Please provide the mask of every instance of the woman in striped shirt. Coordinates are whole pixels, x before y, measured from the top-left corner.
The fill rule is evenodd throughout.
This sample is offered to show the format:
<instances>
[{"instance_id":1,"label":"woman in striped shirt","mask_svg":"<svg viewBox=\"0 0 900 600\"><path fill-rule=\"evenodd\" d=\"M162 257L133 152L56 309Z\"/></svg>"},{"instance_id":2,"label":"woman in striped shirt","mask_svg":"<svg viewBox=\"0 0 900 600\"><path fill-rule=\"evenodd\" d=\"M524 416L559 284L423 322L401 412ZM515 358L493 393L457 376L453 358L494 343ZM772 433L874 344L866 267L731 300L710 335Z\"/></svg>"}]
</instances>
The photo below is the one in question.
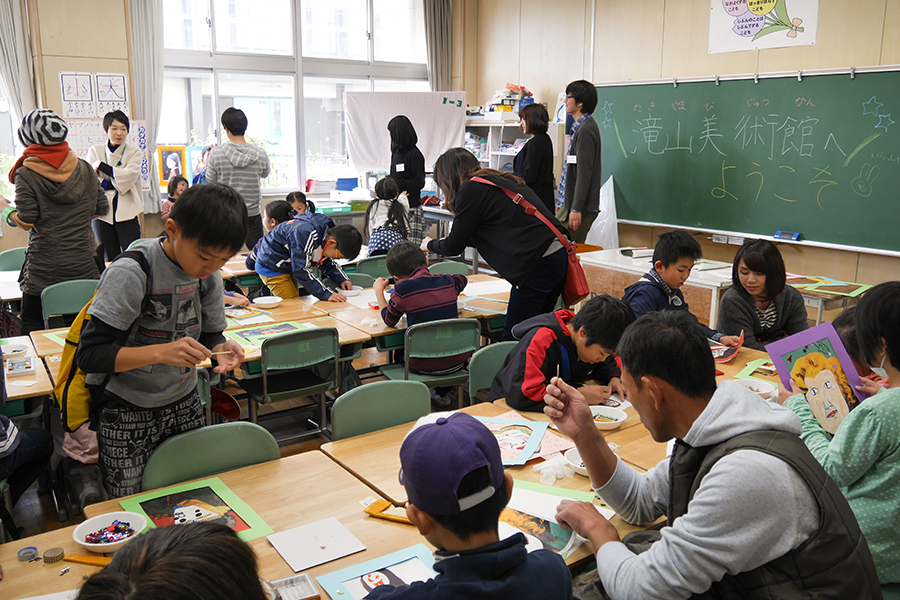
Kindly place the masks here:
<instances>
[{"instance_id":1,"label":"woman in striped shirt","mask_svg":"<svg viewBox=\"0 0 900 600\"><path fill-rule=\"evenodd\" d=\"M745 338L744 345L759 350L765 350L765 345L807 329L809 325L803 298L795 288L786 285L786 272L783 260L776 246L767 240L758 239L745 242L735 256L732 273L733 286L723 295L718 315L717 330L726 335L740 335L742 330Z\"/></svg>"}]
</instances>

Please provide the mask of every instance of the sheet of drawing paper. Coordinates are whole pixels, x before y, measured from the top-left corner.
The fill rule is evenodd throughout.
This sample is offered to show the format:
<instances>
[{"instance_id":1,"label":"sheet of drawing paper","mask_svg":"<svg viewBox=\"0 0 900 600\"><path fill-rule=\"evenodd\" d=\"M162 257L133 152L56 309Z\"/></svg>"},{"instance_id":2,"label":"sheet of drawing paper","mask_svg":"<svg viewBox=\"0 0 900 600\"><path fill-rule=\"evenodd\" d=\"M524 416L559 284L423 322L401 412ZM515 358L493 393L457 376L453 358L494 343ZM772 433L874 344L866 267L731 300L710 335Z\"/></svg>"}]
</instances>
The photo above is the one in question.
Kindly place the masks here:
<instances>
[{"instance_id":1,"label":"sheet of drawing paper","mask_svg":"<svg viewBox=\"0 0 900 600\"><path fill-rule=\"evenodd\" d=\"M463 291L466 296L481 296L489 294L509 292L511 289L511 285L508 281L501 279L497 280L469 283Z\"/></svg>"},{"instance_id":2,"label":"sheet of drawing paper","mask_svg":"<svg viewBox=\"0 0 900 600\"><path fill-rule=\"evenodd\" d=\"M366 549L367 548L334 517L266 536L266 537L296 573L320 564L326 563Z\"/></svg>"}]
</instances>

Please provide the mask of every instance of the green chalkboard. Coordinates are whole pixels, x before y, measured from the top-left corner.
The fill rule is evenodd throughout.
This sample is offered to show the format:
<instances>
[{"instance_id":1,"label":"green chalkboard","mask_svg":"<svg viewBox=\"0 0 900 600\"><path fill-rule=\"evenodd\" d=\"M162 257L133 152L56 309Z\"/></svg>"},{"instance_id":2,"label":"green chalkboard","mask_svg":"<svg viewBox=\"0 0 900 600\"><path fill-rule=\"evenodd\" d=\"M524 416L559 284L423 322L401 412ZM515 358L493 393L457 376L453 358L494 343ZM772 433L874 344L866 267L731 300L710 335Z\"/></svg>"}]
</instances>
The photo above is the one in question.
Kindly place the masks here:
<instances>
[{"instance_id":1,"label":"green chalkboard","mask_svg":"<svg viewBox=\"0 0 900 600\"><path fill-rule=\"evenodd\" d=\"M616 206L618 219L772 236L776 230L800 231L802 240L900 252L900 72L859 72L852 80L849 74L759 79L678 83L597 87L599 102L593 114L601 130L604 180L612 174L616 185Z\"/></svg>"}]
</instances>

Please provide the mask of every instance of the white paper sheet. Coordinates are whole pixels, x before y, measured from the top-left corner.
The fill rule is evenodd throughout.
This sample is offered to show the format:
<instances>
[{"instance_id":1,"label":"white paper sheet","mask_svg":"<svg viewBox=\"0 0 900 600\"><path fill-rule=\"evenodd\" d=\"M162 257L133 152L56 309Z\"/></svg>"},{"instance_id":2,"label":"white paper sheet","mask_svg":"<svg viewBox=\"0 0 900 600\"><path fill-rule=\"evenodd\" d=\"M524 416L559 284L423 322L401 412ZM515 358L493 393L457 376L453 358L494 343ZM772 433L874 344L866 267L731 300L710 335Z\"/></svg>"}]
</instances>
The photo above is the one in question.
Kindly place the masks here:
<instances>
[{"instance_id":1,"label":"white paper sheet","mask_svg":"<svg viewBox=\"0 0 900 600\"><path fill-rule=\"evenodd\" d=\"M326 519L267 536L268 540L295 572L299 572L314 566L335 560L367 549L355 536L353 536L334 516Z\"/></svg>"},{"instance_id":2,"label":"white paper sheet","mask_svg":"<svg viewBox=\"0 0 900 600\"><path fill-rule=\"evenodd\" d=\"M555 517L557 508L563 498L558 496L530 490L514 487L512 496L507 507L556 523L557 521ZM616 513L612 510L593 505L601 515L608 519L612 518Z\"/></svg>"},{"instance_id":3,"label":"white paper sheet","mask_svg":"<svg viewBox=\"0 0 900 600\"><path fill-rule=\"evenodd\" d=\"M363 288L358 295L352 296L347 296L347 301L351 304L360 308L370 308L369 305L370 302L377 304L374 288ZM340 290L337 290L338 293L344 293ZM373 315L378 314L374 310ZM387 294L386 298L390 296Z\"/></svg>"},{"instance_id":4,"label":"white paper sheet","mask_svg":"<svg viewBox=\"0 0 900 600\"><path fill-rule=\"evenodd\" d=\"M505 280L499 279L497 280L473 283L469 283L463 291L466 296L481 296L487 294L503 293L511 291L511 284Z\"/></svg>"}]
</instances>

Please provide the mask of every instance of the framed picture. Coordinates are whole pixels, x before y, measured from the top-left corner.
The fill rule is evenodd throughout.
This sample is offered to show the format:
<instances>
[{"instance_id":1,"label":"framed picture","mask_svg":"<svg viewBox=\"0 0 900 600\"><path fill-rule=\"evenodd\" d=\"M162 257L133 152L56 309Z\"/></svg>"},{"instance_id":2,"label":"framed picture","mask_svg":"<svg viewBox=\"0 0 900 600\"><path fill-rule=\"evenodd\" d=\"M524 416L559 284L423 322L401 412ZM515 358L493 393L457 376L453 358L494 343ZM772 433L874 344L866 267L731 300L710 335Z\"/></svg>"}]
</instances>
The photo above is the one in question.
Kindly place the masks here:
<instances>
[{"instance_id":1,"label":"framed picture","mask_svg":"<svg viewBox=\"0 0 900 600\"><path fill-rule=\"evenodd\" d=\"M422 544L418 544L409 548L368 561L316 578L321 587L333 598L343 598L361 600L375 588L384 585L404 586L417 581L424 581L437 575L433 570L434 558L431 550Z\"/></svg>"},{"instance_id":2,"label":"framed picture","mask_svg":"<svg viewBox=\"0 0 900 600\"><path fill-rule=\"evenodd\" d=\"M125 510L145 515L148 521L148 528L174 526L202 521L211 521L224 524L234 530L243 541L250 541L273 533L273 529L266 524L261 517L236 495L218 478L211 478L154 491L134 497L121 500L119 505Z\"/></svg>"},{"instance_id":3,"label":"framed picture","mask_svg":"<svg viewBox=\"0 0 900 600\"><path fill-rule=\"evenodd\" d=\"M769 344L766 347L782 383L790 389L792 381L805 396L813 413L821 425L827 432L834 434L843 418L863 399L856 387L860 385L860 378L836 331L830 321L820 325Z\"/></svg>"},{"instance_id":4,"label":"framed picture","mask_svg":"<svg viewBox=\"0 0 900 600\"><path fill-rule=\"evenodd\" d=\"M186 146L186 156L187 160L185 169L187 173L185 176L190 182L193 182L193 178L199 172L205 168L205 164L201 165L201 159L203 148L206 146Z\"/></svg>"},{"instance_id":5,"label":"framed picture","mask_svg":"<svg viewBox=\"0 0 900 600\"><path fill-rule=\"evenodd\" d=\"M157 148L160 178L159 182L161 187L167 186L169 181L172 177L179 176L188 177L185 173L185 146L158 146Z\"/></svg>"}]
</instances>

